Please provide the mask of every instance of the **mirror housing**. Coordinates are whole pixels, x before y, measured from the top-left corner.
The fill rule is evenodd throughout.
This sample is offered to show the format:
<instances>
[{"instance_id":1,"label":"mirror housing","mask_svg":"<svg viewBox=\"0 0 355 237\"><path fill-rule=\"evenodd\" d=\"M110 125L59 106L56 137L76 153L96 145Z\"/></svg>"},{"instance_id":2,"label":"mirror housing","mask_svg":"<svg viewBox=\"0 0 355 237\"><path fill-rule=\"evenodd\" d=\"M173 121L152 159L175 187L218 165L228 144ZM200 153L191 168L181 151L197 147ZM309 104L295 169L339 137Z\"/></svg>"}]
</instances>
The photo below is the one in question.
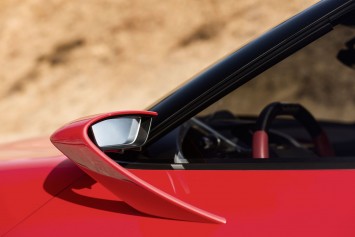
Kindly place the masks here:
<instances>
[{"instance_id":1,"label":"mirror housing","mask_svg":"<svg viewBox=\"0 0 355 237\"><path fill-rule=\"evenodd\" d=\"M114 149L121 152L126 149L139 148L143 146L147 139L152 118L158 115L156 112L148 111L120 111L109 113L87 117L72 122L63 126L53 133L51 137L51 141L58 149L78 166L83 171L130 206L141 212L152 216L170 219L198 222L217 223L221 224L226 222L225 218L199 208L184 201L173 195L171 195L147 182L134 174L109 157L105 152Z\"/></svg>"}]
</instances>

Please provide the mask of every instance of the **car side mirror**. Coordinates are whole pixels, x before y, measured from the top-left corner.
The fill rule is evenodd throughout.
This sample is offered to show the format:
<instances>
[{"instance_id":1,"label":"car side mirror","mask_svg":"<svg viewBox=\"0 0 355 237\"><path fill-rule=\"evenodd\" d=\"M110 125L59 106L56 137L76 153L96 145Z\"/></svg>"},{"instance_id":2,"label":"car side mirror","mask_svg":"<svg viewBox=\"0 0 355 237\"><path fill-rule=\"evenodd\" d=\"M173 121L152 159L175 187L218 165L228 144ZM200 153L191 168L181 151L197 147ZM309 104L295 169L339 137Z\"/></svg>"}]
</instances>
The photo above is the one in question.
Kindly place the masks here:
<instances>
[{"instance_id":1,"label":"car side mirror","mask_svg":"<svg viewBox=\"0 0 355 237\"><path fill-rule=\"evenodd\" d=\"M127 149L141 147L147 140L151 124L152 117L136 115L126 116L122 117L110 118L97 122L90 127L89 132L91 139L102 151Z\"/></svg>"},{"instance_id":2,"label":"car side mirror","mask_svg":"<svg viewBox=\"0 0 355 237\"><path fill-rule=\"evenodd\" d=\"M131 172L109 157L106 152L111 150L122 152L126 149L141 148L147 140L152 118L157 116L157 112L147 111L120 111L86 117L69 123L60 128L52 134L51 139L52 143L65 155L77 165L83 171L123 201L137 210L152 216L160 217L177 220L213 223L226 223L226 219L188 203L148 183Z\"/></svg>"}]
</instances>

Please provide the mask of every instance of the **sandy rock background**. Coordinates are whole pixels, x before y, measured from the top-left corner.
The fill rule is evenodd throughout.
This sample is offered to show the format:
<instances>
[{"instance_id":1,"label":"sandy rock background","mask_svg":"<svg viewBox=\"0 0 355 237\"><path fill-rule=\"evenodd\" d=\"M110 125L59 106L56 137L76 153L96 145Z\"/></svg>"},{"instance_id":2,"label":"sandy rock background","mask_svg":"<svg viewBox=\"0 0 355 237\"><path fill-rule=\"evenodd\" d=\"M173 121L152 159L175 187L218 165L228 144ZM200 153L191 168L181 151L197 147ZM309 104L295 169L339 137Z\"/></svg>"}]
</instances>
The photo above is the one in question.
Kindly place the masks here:
<instances>
[{"instance_id":1,"label":"sandy rock background","mask_svg":"<svg viewBox=\"0 0 355 237\"><path fill-rule=\"evenodd\" d=\"M284 20L315 2L314 0L295 0L291 1L269 0L222 0L169 0L165 1L151 0L86 0L0 0L0 112L0 143L27 137L47 135L66 122L89 114L126 109L144 109L204 68Z\"/></svg>"}]
</instances>

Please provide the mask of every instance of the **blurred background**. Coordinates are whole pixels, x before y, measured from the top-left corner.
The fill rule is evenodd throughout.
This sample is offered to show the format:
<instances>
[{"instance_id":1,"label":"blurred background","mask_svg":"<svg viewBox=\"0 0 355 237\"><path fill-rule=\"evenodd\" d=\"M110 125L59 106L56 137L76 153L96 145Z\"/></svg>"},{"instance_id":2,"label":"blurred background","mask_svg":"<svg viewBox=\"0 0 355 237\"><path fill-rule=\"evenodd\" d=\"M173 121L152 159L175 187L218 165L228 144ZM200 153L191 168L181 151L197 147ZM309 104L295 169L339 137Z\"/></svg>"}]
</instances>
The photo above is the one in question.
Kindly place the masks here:
<instances>
[{"instance_id":1,"label":"blurred background","mask_svg":"<svg viewBox=\"0 0 355 237\"><path fill-rule=\"evenodd\" d=\"M148 0L75 0L0 0L0 112L0 143L37 136L47 136L60 126L69 121L86 115L125 109L144 109L203 69L284 20L316 2L312 0L295 0L291 1L269 0L198 0Z\"/></svg>"}]
</instances>

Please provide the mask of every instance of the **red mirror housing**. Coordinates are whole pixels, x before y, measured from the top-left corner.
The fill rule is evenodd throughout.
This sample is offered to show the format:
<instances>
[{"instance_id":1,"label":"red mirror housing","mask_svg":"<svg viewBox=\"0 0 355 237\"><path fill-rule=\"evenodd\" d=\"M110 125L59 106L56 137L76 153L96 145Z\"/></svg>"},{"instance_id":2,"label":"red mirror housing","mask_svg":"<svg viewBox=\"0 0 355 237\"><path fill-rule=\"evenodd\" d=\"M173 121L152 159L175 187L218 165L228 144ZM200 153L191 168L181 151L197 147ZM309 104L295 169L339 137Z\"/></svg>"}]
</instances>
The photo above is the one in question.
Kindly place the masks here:
<instances>
[{"instance_id":1,"label":"red mirror housing","mask_svg":"<svg viewBox=\"0 0 355 237\"><path fill-rule=\"evenodd\" d=\"M226 223L225 218L216 215L189 204L155 187L136 176L108 157L92 139L88 136L93 125L101 121L109 120L113 118L136 117L155 117L158 113L147 111L124 111L118 112L103 114L80 119L66 125L56 131L51 137L52 143L64 154L81 168L85 172L90 176L128 204L137 210L150 215L166 218L180 220L200 222L221 223ZM120 148L125 149L125 147Z\"/></svg>"}]
</instances>

